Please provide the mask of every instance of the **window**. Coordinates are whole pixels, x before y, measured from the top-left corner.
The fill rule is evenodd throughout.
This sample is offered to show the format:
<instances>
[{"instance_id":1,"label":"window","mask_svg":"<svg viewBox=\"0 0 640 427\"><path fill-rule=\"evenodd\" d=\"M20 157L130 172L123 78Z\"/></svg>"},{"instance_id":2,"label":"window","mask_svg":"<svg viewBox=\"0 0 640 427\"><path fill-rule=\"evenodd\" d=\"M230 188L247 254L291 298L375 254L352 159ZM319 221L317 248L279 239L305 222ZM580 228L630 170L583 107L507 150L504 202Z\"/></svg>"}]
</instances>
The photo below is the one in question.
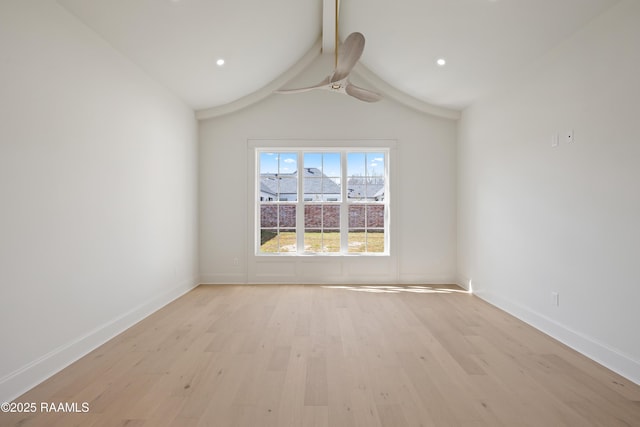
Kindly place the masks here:
<instances>
[{"instance_id":1,"label":"window","mask_svg":"<svg viewBox=\"0 0 640 427\"><path fill-rule=\"evenodd\" d=\"M289 254L362 255L389 255L388 219L389 215L389 151L383 148L361 149L334 148L313 148L301 150L268 148L256 150L256 209L257 213L256 240L256 254L261 255Z\"/></svg>"}]
</instances>

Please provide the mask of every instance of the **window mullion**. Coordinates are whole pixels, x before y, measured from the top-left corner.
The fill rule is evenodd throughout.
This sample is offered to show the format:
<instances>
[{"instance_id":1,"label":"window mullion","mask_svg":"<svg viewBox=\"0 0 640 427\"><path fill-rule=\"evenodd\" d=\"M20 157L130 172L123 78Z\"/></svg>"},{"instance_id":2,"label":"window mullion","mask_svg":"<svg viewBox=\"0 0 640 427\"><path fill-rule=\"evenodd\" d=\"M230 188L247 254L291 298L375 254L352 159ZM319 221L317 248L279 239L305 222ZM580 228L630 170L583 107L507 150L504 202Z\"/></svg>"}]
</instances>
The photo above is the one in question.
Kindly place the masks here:
<instances>
[{"instance_id":1,"label":"window mullion","mask_svg":"<svg viewBox=\"0 0 640 427\"><path fill-rule=\"evenodd\" d=\"M340 252L344 254L348 253L348 225L349 215L347 194L348 196L347 185L347 151L341 151L341 178L340 176L341 187L340 222Z\"/></svg>"},{"instance_id":2,"label":"window mullion","mask_svg":"<svg viewBox=\"0 0 640 427\"><path fill-rule=\"evenodd\" d=\"M303 163L304 159L302 151L297 151L297 172L298 177L297 186L296 219L296 245L298 254L304 253L304 209L304 165Z\"/></svg>"}]
</instances>

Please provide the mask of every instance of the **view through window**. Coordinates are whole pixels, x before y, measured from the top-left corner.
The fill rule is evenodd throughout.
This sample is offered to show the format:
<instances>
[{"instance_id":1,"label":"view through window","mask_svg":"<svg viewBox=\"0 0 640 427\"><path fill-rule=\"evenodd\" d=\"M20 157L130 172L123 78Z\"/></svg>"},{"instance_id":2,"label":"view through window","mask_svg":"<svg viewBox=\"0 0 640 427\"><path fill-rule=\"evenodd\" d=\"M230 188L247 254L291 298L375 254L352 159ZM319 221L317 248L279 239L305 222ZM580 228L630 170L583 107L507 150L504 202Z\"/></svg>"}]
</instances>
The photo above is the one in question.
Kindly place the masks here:
<instances>
[{"instance_id":1,"label":"view through window","mask_svg":"<svg viewBox=\"0 0 640 427\"><path fill-rule=\"evenodd\" d=\"M257 201L259 212L258 237L258 254L388 254L388 151L380 148L370 150L340 150L333 148L329 151L321 150L272 150L258 151L257 180Z\"/></svg>"}]
</instances>

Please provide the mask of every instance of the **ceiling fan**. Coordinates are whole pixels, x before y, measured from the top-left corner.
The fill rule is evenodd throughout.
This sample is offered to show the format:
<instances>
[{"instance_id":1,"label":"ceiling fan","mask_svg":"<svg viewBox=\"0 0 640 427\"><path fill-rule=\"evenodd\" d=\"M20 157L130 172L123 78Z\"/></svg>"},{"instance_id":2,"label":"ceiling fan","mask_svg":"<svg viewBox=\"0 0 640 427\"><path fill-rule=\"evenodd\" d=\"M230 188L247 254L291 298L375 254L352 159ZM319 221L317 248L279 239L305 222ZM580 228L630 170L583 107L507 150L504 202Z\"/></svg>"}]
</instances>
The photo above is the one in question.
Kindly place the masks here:
<instances>
[{"instance_id":1,"label":"ceiling fan","mask_svg":"<svg viewBox=\"0 0 640 427\"><path fill-rule=\"evenodd\" d=\"M338 0L336 0L335 19L335 67L333 73L324 79L318 84L308 87L293 89L284 89L276 90L275 93L286 94L298 93L310 91L316 89L322 89L346 94L366 102L375 102L382 99L381 95L372 91L353 85L349 80L349 75L363 53L365 42L364 36L358 32L354 32L349 35L339 49L338 26Z\"/></svg>"}]
</instances>

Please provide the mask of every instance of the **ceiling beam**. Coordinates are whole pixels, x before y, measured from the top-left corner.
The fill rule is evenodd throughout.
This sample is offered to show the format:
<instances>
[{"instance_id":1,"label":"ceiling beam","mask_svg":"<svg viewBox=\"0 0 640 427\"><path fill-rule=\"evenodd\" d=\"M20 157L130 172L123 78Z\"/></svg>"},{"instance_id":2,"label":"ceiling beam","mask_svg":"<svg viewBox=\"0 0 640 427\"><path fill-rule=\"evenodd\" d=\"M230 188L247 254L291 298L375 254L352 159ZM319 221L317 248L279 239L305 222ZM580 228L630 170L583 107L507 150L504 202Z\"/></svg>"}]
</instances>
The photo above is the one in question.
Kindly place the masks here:
<instances>
[{"instance_id":1,"label":"ceiling beam","mask_svg":"<svg viewBox=\"0 0 640 427\"><path fill-rule=\"evenodd\" d=\"M322 33L322 53L335 53L336 31L336 0L323 0L323 10Z\"/></svg>"},{"instance_id":2,"label":"ceiling beam","mask_svg":"<svg viewBox=\"0 0 640 427\"><path fill-rule=\"evenodd\" d=\"M233 113L256 103L272 95L274 90L278 89L309 67L320 55L322 40L318 39L314 45L300 61L273 81L257 91L230 103L206 109L196 110L195 115L198 120L205 120ZM402 104L422 113L453 120L458 120L461 116L460 111L433 105L429 103L415 98L394 88L360 63L357 63L353 71L356 76L361 78L364 82L374 87L387 98L391 98Z\"/></svg>"}]
</instances>

